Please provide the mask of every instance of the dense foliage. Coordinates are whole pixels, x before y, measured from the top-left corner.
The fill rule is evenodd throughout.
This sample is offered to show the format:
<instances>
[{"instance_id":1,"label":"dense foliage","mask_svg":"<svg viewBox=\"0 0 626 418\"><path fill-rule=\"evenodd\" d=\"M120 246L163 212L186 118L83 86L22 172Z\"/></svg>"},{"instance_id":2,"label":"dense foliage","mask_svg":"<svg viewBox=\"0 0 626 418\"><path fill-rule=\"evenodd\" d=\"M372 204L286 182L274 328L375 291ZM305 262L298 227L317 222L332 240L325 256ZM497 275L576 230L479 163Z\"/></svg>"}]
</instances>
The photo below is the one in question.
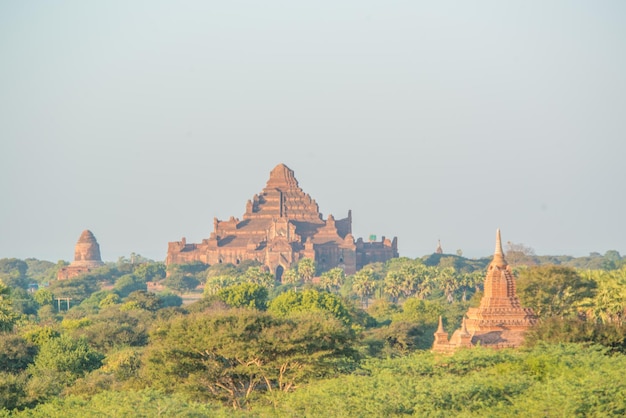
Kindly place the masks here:
<instances>
[{"instance_id":1,"label":"dense foliage","mask_svg":"<svg viewBox=\"0 0 626 418\"><path fill-rule=\"evenodd\" d=\"M623 416L626 412L626 382L621 375L626 366L626 268L618 253L608 251L598 269L581 269L564 263L542 264L540 258L522 248L514 255L517 290L523 305L534 309L540 321L527 335L527 346L516 350L462 350L449 357L429 352L440 316L448 332L458 327L468 307L479 303L487 261L439 254L419 259L400 258L370 265L347 277L340 268L316 275L315 263L306 259L284 273L279 282L258 263L207 265L199 263L168 267L136 256L105 265L93 272L70 280L54 280L56 270L65 263L9 259L0 260L0 416L56 417L75 416L388 416Z\"/></svg>"}]
</instances>

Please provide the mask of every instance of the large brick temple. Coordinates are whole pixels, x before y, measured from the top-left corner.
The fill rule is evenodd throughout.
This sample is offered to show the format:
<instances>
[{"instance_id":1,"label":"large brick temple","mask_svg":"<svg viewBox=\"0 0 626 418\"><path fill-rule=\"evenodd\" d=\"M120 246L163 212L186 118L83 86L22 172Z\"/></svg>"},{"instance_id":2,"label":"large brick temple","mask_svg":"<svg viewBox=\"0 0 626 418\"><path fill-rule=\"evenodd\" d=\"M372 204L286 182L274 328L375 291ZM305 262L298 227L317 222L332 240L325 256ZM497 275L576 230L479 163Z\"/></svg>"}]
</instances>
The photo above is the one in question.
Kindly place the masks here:
<instances>
[{"instance_id":1,"label":"large brick temple","mask_svg":"<svg viewBox=\"0 0 626 418\"><path fill-rule=\"evenodd\" d=\"M242 221L232 216L227 222L214 218L212 234L200 243L187 243L185 237L180 241L169 243L166 264L181 264L197 261L207 264L228 263L237 264L245 260L256 260L264 264L279 280L283 272L305 257L315 260L319 273L337 267L343 268L346 274L352 274L370 262L382 262L398 256L397 237L392 240L382 237L381 241L367 242L360 238L355 240L352 234L352 216L350 210L346 218L336 220L331 214L324 220L316 202L300 188L292 170L284 164L279 164L271 172L265 188L247 202Z\"/></svg>"},{"instance_id":2,"label":"large brick temple","mask_svg":"<svg viewBox=\"0 0 626 418\"><path fill-rule=\"evenodd\" d=\"M537 319L532 309L522 307L516 293L515 279L510 266L506 262L502 248L499 228L496 233L496 246L493 259L488 267L484 285L484 294L478 307L470 308L463 319L461 328L455 331L449 341L440 318L432 351L441 352L450 352L463 347L472 347L478 345L495 348L519 347L523 342L525 332L536 323Z\"/></svg>"},{"instance_id":3,"label":"large brick temple","mask_svg":"<svg viewBox=\"0 0 626 418\"><path fill-rule=\"evenodd\" d=\"M75 246L74 261L68 266L60 268L57 276L59 280L69 279L90 272L94 269L104 265L101 258L99 245L93 233L89 230L84 230L81 234Z\"/></svg>"}]
</instances>

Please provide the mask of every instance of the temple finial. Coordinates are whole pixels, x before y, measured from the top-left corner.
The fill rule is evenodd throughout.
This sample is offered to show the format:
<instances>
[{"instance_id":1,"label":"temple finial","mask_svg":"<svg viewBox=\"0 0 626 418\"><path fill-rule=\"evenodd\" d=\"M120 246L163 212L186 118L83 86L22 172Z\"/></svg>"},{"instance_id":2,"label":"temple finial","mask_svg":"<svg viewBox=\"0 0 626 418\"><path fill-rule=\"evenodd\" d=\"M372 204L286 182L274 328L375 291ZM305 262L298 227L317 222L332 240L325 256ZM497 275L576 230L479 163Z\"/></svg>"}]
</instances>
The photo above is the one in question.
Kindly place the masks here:
<instances>
[{"instance_id":1,"label":"temple finial","mask_svg":"<svg viewBox=\"0 0 626 418\"><path fill-rule=\"evenodd\" d=\"M492 262L496 263L497 265L502 266L507 264L504 258L504 252L502 248L501 235L500 230L498 227L496 234L496 244L494 254L494 258Z\"/></svg>"},{"instance_id":2,"label":"temple finial","mask_svg":"<svg viewBox=\"0 0 626 418\"><path fill-rule=\"evenodd\" d=\"M469 334L466 324L466 320L465 315L462 320L462 334Z\"/></svg>"},{"instance_id":3,"label":"temple finial","mask_svg":"<svg viewBox=\"0 0 626 418\"><path fill-rule=\"evenodd\" d=\"M438 328L436 332L439 333L445 333L444 328L443 330L442 318L441 314L439 317Z\"/></svg>"},{"instance_id":4,"label":"temple finial","mask_svg":"<svg viewBox=\"0 0 626 418\"><path fill-rule=\"evenodd\" d=\"M494 254L503 254L502 244L501 241L501 233L499 228L498 227L496 234L496 245Z\"/></svg>"}]
</instances>

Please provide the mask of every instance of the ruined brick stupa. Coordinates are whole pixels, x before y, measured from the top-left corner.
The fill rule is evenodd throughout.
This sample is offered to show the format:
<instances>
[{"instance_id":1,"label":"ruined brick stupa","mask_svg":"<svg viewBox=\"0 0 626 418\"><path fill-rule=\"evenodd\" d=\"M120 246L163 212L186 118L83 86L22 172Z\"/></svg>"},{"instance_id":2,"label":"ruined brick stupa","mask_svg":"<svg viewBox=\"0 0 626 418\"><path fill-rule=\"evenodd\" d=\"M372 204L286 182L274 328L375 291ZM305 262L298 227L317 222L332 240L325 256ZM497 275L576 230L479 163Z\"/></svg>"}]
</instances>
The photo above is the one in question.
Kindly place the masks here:
<instances>
[{"instance_id":1,"label":"ruined brick stupa","mask_svg":"<svg viewBox=\"0 0 626 418\"><path fill-rule=\"evenodd\" d=\"M76 243L75 250L74 261L68 266L61 268L58 273L58 279L60 280L72 278L84 273L88 273L94 269L104 264L101 259L99 244L92 232L88 230L84 230Z\"/></svg>"},{"instance_id":2,"label":"ruined brick stupa","mask_svg":"<svg viewBox=\"0 0 626 418\"><path fill-rule=\"evenodd\" d=\"M505 259L501 243L500 231L498 228L496 236L496 246L493 259L488 267L484 285L484 294L479 307L469 309L463 320L461 328L455 331L448 341L448 333L444 331L442 322L440 317L438 329L435 333L435 340L432 351L441 352L450 352L462 347L472 347L478 345L496 348L517 347L523 343L525 332L536 323L536 317L532 309L522 307L516 293L515 281L510 267Z\"/></svg>"}]
</instances>

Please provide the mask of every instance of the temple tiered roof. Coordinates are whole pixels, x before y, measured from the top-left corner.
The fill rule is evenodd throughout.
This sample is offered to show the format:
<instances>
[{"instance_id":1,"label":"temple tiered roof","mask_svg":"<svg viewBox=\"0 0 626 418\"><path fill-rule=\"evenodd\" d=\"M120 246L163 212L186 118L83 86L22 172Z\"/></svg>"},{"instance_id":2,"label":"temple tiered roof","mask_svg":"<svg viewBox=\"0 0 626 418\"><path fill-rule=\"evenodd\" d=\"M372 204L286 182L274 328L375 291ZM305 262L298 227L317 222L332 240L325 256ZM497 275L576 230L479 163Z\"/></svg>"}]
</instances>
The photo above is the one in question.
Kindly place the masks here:
<instances>
[{"instance_id":1,"label":"temple tiered roof","mask_svg":"<svg viewBox=\"0 0 626 418\"><path fill-rule=\"evenodd\" d=\"M263 190L246 203L246 209L242 220L232 217L225 222L214 217L212 234L200 244L187 244L185 239L169 243L166 264L179 264L198 261L211 265L217 263L238 263L244 260L256 260L264 264L280 279L282 272L304 258L314 259L320 272L336 267L342 267L347 274L352 274L365 263L383 261L398 256L396 240L383 240L379 243L363 243L361 239L355 242L352 233L352 216L350 210L346 218L336 220L331 214L325 221L315 200L301 189L292 170L284 164L279 164L271 170L269 178Z\"/></svg>"}]
</instances>

